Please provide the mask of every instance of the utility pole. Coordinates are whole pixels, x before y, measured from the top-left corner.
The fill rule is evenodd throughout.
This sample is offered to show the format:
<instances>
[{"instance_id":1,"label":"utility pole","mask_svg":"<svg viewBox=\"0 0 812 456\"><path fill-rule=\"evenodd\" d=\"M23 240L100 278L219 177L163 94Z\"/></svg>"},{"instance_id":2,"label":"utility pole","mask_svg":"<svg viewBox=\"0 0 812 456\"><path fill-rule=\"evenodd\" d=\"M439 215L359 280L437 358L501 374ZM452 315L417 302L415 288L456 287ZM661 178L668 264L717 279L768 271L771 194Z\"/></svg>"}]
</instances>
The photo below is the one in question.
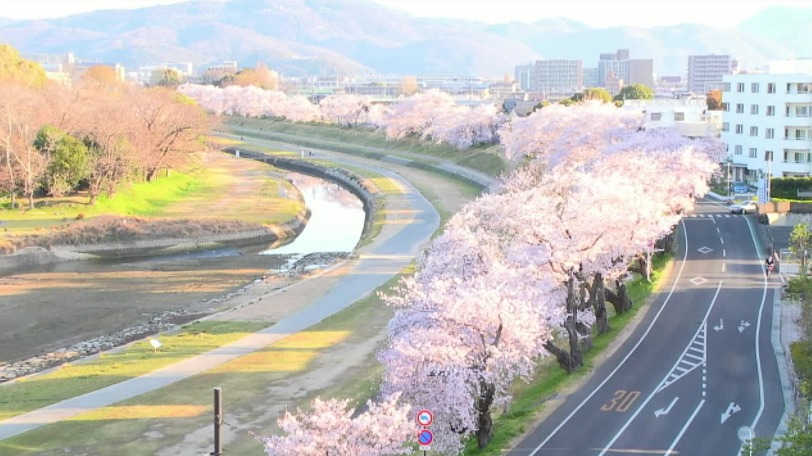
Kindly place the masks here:
<instances>
[{"instance_id":1,"label":"utility pole","mask_svg":"<svg viewBox=\"0 0 812 456\"><path fill-rule=\"evenodd\" d=\"M222 402L222 388L217 386L214 390L214 451L210 454L213 456L223 456L221 433L221 427L223 423Z\"/></svg>"}]
</instances>

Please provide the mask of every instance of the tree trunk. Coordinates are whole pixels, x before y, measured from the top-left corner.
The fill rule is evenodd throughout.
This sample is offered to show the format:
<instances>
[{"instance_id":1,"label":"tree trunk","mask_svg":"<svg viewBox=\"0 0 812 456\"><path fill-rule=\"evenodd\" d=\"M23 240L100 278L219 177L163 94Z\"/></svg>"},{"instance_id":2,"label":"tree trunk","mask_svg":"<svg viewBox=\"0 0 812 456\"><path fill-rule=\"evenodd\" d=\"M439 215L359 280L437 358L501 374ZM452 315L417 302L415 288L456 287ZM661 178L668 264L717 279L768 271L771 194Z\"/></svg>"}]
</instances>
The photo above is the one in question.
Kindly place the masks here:
<instances>
[{"instance_id":1,"label":"tree trunk","mask_svg":"<svg viewBox=\"0 0 812 456\"><path fill-rule=\"evenodd\" d=\"M672 229L672 232L661 238L655 242L655 250L662 252L659 254L666 254L672 252L674 248L674 233Z\"/></svg>"},{"instance_id":2,"label":"tree trunk","mask_svg":"<svg viewBox=\"0 0 812 456\"><path fill-rule=\"evenodd\" d=\"M28 193L27 197L29 210L30 209L34 209L34 198L33 191L29 192L26 193Z\"/></svg>"},{"instance_id":3,"label":"tree trunk","mask_svg":"<svg viewBox=\"0 0 812 456\"><path fill-rule=\"evenodd\" d=\"M565 370L568 374L573 372L579 368L580 366L577 361L573 358L569 352L558 347L551 341L549 341L544 344L544 348L554 356L555 356L560 367Z\"/></svg>"},{"instance_id":4,"label":"tree trunk","mask_svg":"<svg viewBox=\"0 0 812 456\"><path fill-rule=\"evenodd\" d=\"M481 381L480 384L481 391L477 406L478 414L478 424L476 434L477 441L479 450L483 448L491 441L493 434L493 422L491 412L495 394L495 387L492 383L488 383Z\"/></svg>"},{"instance_id":5,"label":"tree trunk","mask_svg":"<svg viewBox=\"0 0 812 456\"><path fill-rule=\"evenodd\" d=\"M608 313L606 309L605 287L602 274L598 273L593 277L593 282L590 288L590 301L596 320L595 325L599 335L611 330L608 320Z\"/></svg>"},{"instance_id":6,"label":"tree trunk","mask_svg":"<svg viewBox=\"0 0 812 456\"><path fill-rule=\"evenodd\" d=\"M90 193L89 204L91 206L95 206L97 198L97 193L93 192Z\"/></svg>"},{"instance_id":7,"label":"tree trunk","mask_svg":"<svg viewBox=\"0 0 812 456\"><path fill-rule=\"evenodd\" d=\"M613 306L617 315L619 315L631 309L632 305L633 304L628 296L625 283L616 279L617 293L607 288L605 290L605 297Z\"/></svg>"}]
</instances>

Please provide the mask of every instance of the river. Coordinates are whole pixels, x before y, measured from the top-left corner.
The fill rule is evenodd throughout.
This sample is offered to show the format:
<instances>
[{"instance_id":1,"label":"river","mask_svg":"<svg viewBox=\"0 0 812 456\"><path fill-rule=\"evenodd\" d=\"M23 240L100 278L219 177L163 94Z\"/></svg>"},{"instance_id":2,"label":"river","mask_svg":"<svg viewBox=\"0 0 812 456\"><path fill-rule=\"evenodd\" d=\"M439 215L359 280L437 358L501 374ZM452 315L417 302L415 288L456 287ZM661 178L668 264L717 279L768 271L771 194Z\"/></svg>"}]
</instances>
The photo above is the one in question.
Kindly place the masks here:
<instances>
[{"instance_id":1,"label":"river","mask_svg":"<svg viewBox=\"0 0 812 456\"><path fill-rule=\"evenodd\" d=\"M0 363L32 356L44 350L53 350L97 336L136 325L163 311L193 308L203 310L214 308L208 302L243 286L273 270L283 269L304 254L319 252L350 252L361 237L365 216L362 203L355 195L335 184L321 179L289 172L288 176L301 193L312 213L307 226L297 238L288 244L274 247L267 244L147 258L112 261L66 262L0 278Z\"/></svg>"}]
</instances>

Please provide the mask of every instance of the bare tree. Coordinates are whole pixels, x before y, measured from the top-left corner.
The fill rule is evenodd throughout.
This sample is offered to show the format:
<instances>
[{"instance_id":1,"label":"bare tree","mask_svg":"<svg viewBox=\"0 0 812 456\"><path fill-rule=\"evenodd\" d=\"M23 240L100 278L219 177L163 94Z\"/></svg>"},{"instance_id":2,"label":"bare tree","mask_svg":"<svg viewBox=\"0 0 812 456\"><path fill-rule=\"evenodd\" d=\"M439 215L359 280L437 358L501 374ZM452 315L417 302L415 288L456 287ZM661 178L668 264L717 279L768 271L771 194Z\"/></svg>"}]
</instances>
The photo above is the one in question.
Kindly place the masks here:
<instances>
[{"instance_id":1,"label":"bare tree","mask_svg":"<svg viewBox=\"0 0 812 456\"><path fill-rule=\"evenodd\" d=\"M199 150L202 144L199 140L201 134L209 129L210 123L209 118L203 110L196 105L181 102L176 92L160 88L136 90L131 99L133 120L132 129L132 141L136 148L138 167L145 180L153 181L161 170L179 167L186 163L193 152Z\"/></svg>"}]
</instances>

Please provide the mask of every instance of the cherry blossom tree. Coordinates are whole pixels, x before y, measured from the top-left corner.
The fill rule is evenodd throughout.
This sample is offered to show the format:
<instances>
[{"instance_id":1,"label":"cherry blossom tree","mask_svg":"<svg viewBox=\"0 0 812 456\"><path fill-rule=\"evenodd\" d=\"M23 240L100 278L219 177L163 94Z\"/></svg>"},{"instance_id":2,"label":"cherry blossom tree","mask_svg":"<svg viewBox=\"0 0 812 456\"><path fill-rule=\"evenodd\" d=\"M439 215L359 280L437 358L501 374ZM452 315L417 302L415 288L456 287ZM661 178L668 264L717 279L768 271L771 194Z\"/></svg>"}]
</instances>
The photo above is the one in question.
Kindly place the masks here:
<instances>
[{"instance_id":1,"label":"cherry blossom tree","mask_svg":"<svg viewBox=\"0 0 812 456\"><path fill-rule=\"evenodd\" d=\"M347 94L349 95L334 95L324 98L319 104L321 112L325 119L334 124L345 126L356 126L360 124L366 123L366 115L370 111L371 101L369 97Z\"/></svg>"},{"instance_id":2,"label":"cherry blossom tree","mask_svg":"<svg viewBox=\"0 0 812 456\"><path fill-rule=\"evenodd\" d=\"M403 279L395 294L384 297L385 301L398 309L389 326L390 337L388 345L378 356L385 368L382 390L387 394L398 392L416 408L430 408L435 416L433 449L453 455L460 450L469 435L475 435L481 448L492 438L492 410L509 399L509 387L516 378L529 378L539 357L544 354L544 343L551 338L553 329L561 324L564 316L557 305L559 298L552 281L525 275L528 271L506 264L502 256L499 234L478 229L476 210L463 211L451 220L443 235L437 238L421 260L415 277Z\"/></svg>"},{"instance_id":3,"label":"cherry blossom tree","mask_svg":"<svg viewBox=\"0 0 812 456\"><path fill-rule=\"evenodd\" d=\"M456 105L452 97L445 93L435 89L406 98L392 105L392 111L385 121L385 132L388 139L402 139L411 135L426 139L425 134L427 129L432 123L435 117L443 113L454 109Z\"/></svg>"},{"instance_id":4,"label":"cherry blossom tree","mask_svg":"<svg viewBox=\"0 0 812 456\"><path fill-rule=\"evenodd\" d=\"M266 454L270 456L375 456L407 454L413 452L411 447L417 431L417 427L410 414L411 406L397 402L399 398L397 394L377 403L371 401L367 402L367 410L353 418L354 411L349 400L327 400L315 399L309 412L300 411L296 414L286 412L277 422L285 435L262 438Z\"/></svg>"}]
</instances>

